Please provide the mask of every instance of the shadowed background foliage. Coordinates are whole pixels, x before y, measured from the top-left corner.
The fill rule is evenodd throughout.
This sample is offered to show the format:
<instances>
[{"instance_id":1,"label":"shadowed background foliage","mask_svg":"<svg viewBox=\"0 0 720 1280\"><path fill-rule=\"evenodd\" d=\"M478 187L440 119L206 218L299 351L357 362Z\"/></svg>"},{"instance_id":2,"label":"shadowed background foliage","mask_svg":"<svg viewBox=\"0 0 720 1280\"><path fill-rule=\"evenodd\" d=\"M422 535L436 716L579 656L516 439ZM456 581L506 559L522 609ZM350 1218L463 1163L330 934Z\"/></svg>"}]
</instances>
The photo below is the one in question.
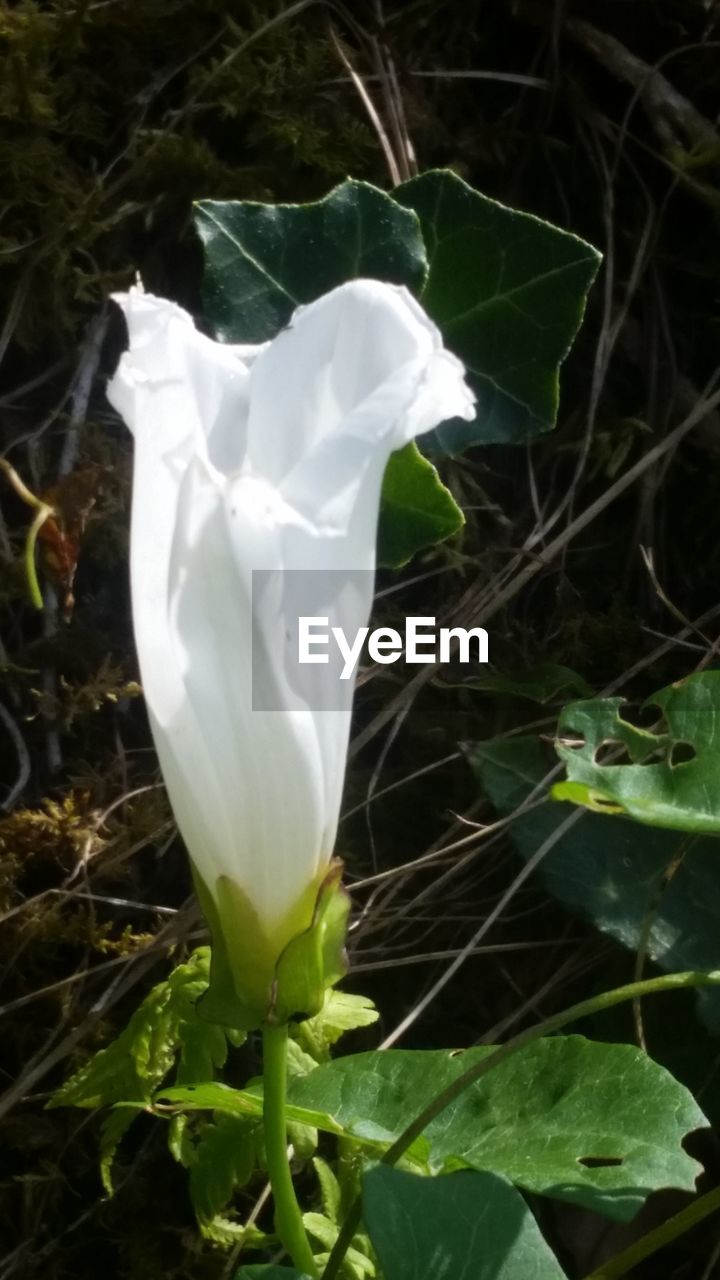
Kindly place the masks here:
<instances>
[{"instance_id":1,"label":"shadowed background foliage","mask_svg":"<svg viewBox=\"0 0 720 1280\"><path fill-rule=\"evenodd\" d=\"M41 615L28 605L21 553L30 511L0 475L0 805L0 1016L0 1277L227 1277L234 1256L198 1238L184 1180L150 1122L121 1156L115 1199L101 1198L95 1118L42 1108L54 1086L121 1027L145 990L203 934L148 737L132 647L126 570L130 450L102 390L123 343L122 324L105 299L140 273L146 286L200 312L201 251L190 224L194 198L311 201L351 174L385 187L419 169L448 165L485 193L577 232L602 249L606 263L577 346L564 369L559 427L530 449L493 447L442 463L443 475L467 514L464 535L384 579L379 616L444 611L476 588L487 592L528 537L538 551L695 407L719 367L720 17L712 0L418 0L414 2L253 4L240 0L6 0L0 7L0 450L31 489L56 503L63 520L46 530L40 554L46 607ZM711 659L717 619L672 640L684 625L717 605L720 420L713 413L562 549L492 620L494 668L513 679L478 690L449 675L404 704L396 668L362 685L356 720L366 742L351 764L340 848L354 882L394 869L436 848L449 851L431 871L395 874L357 888L357 902L372 905L351 934L357 986L379 1000L387 1032L435 982L512 882L519 865L513 843L466 824L491 822L503 805L486 777L480 791L458 744L528 731L550 735L563 700L612 683L638 698ZM592 915L539 881L519 887L489 935L408 1033L406 1044L445 1045L492 1039L580 995L631 977L637 957L578 917ZM649 1009L642 1029L650 1050L702 1093L703 1108L717 1116L712 1070L719 1051L687 1000L672 1031ZM627 1229L546 1207L543 1224L573 1277L627 1241ZM675 1249L664 1275L709 1278L710 1237L703 1230ZM633 1040L639 1025L624 1013L594 1029L609 1038ZM401 714L380 730L375 715L398 695ZM702 1152L711 1175L720 1162L710 1142ZM658 907L650 885L639 919ZM645 1225L668 1212L649 1203ZM237 1071L252 1068L252 1046Z\"/></svg>"}]
</instances>

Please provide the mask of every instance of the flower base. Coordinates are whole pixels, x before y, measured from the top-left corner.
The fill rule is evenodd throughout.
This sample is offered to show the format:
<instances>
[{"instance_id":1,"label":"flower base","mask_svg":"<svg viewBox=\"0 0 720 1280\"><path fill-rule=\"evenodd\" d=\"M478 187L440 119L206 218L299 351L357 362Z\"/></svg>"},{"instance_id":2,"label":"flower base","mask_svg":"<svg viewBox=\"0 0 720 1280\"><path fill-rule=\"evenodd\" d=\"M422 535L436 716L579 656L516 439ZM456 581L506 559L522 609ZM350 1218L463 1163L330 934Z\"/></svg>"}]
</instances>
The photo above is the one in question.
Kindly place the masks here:
<instances>
[{"instance_id":1,"label":"flower base","mask_svg":"<svg viewBox=\"0 0 720 1280\"><path fill-rule=\"evenodd\" d=\"M345 940L350 901L341 883L343 863L335 859L318 887L313 885L311 903L303 902L278 934L289 939L278 953L277 943L267 937L242 890L227 880L219 884L216 898L195 875L197 893L211 931L212 947L209 988L198 1004L198 1013L207 1021L248 1032L266 1025L277 1025L314 1016L323 1008L325 992L347 972ZM312 921L305 929L296 925L309 915Z\"/></svg>"}]
</instances>

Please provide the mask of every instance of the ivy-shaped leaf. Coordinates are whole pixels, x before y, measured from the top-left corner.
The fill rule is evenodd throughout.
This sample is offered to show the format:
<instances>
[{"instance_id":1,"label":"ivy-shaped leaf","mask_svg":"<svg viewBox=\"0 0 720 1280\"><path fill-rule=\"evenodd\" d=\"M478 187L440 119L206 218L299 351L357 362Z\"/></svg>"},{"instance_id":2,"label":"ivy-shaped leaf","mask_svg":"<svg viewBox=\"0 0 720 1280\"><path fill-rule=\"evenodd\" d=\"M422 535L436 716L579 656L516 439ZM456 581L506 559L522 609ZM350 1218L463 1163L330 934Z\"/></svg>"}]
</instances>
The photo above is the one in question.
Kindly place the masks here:
<instances>
[{"instance_id":1,"label":"ivy-shaped leaf","mask_svg":"<svg viewBox=\"0 0 720 1280\"><path fill-rule=\"evenodd\" d=\"M476 421L444 423L435 433L436 442L449 453L457 453L473 444L523 441L553 428L557 412L559 392L559 367L571 346L581 322L588 292L601 260L596 250L578 237L532 216L506 207L476 191L449 170L428 171L394 189L393 198L419 215L431 270L420 299L443 333L444 342L464 361L479 402Z\"/></svg>"},{"instance_id":2,"label":"ivy-shaped leaf","mask_svg":"<svg viewBox=\"0 0 720 1280\"><path fill-rule=\"evenodd\" d=\"M272 338L285 325L298 305L311 302L339 284L362 277L405 285L415 293L421 289L427 270L425 248L417 216L379 189L362 181L346 180L318 202L305 204L268 204L245 201L201 201L195 205L195 225L205 250L204 299L206 311L220 342L257 343Z\"/></svg>"}]
</instances>

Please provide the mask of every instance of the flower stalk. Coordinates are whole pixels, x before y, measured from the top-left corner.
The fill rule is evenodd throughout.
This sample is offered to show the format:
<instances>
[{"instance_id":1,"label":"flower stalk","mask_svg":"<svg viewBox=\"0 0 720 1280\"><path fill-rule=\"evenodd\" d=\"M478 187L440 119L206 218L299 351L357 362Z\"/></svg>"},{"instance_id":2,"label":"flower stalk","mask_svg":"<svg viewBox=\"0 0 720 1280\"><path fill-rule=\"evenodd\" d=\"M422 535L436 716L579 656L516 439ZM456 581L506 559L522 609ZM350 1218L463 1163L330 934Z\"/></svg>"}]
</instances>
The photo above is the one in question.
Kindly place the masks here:
<instances>
[{"instance_id":1,"label":"flower stalk","mask_svg":"<svg viewBox=\"0 0 720 1280\"><path fill-rule=\"evenodd\" d=\"M289 1162L286 1109L288 1024L273 1025L265 1024L263 1031L263 1120L268 1173L274 1197L276 1229L282 1243L297 1270L313 1278L319 1275L303 1223L301 1211L297 1201Z\"/></svg>"}]
</instances>

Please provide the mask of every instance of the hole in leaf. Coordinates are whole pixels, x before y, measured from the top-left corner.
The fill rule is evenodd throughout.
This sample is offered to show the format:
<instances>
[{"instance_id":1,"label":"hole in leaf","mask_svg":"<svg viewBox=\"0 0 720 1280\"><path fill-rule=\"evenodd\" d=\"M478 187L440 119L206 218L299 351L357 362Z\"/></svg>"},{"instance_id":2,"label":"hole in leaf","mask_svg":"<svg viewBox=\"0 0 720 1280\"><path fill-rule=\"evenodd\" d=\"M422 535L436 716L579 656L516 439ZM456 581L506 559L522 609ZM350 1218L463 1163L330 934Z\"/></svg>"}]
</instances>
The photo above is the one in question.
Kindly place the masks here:
<instances>
[{"instance_id":1,"label":"hole in leaf","mask_svg":"<svg viewBox=\"0 0 720 1280\"><path fill-rule=\"evenodd\" d=\"M602 741L595 750L593 759L595 764L603 766L614 766L632 764L632 759L625 744L615 738Z\"/></svg>"},{"instance_id":2,"label":"hole in leaf","mask_svg":"<svg viewBox=\"0 0 720 1280\"><path fill-rule=\"evenodd\" d=\"M672 744L669 758L669 762L672 767L688 763L697 757L697 752L695 748L690 742L684 741L679 741Z\"/></svg>"},{"instance_id":3,"label":"hole in leaf","mask_svg":"<svg viewBox=\"0 0 720 1280\"><path fill-rule=\"evenodd\" d=\"M606 810L610 813L615 814L621 811L621 807L612 799L603 795L595 790L591 789L589 793L591 803L593 808L599 811Z\"/></svg>"},{"instance_id":4,"label":"hole in leaf","mask_svg":"<svg viewBox=\"0 0 720 1280\"><path fill-rule=\"evenodd\" d=\"M622 706L619 713L621 719L635 728L660 734L666 732L667 726L662 711L657 705L652 704L646 705L632 704Z\"/></svg>"},{"instance_id":5,"label":"hole in leaf","mask_svg":"<svg viewBox=\"0 0 720 1280\"><path fill-rule=\"evenodd\" d=\"M660 746L640 759L633 759L625 745L618 740L604 740L595 750L593 759L595 764L605 767L614 767L631 765L636 766L643 766L661 763L667 759L667 750L666 746Z\"/></svg>"},{"instance_id":6,"label":"hole in leaf","mask_svg":"<svg viewBox=\"0 0 720 1280\"><path fill-rule=\"evenodd\" d=\"M560 745L569 749L576 750L582 749L586 744L585 736L577 730L570 727L563 731L563 735L559 740Z\"/></svg>"},{"instance_id":7,"label":"hole in leaf","mask_svg":"<svg viewBox=\"0 0 720 1280\"><path fill-rule=\"evenodd\" d=\"M590 1168L615 1167L620 1166L624 1163L624 1158L620 1157L589 1156L578 1158L577 1162L585 1167Z\"/></svg>"}]
</instances>

